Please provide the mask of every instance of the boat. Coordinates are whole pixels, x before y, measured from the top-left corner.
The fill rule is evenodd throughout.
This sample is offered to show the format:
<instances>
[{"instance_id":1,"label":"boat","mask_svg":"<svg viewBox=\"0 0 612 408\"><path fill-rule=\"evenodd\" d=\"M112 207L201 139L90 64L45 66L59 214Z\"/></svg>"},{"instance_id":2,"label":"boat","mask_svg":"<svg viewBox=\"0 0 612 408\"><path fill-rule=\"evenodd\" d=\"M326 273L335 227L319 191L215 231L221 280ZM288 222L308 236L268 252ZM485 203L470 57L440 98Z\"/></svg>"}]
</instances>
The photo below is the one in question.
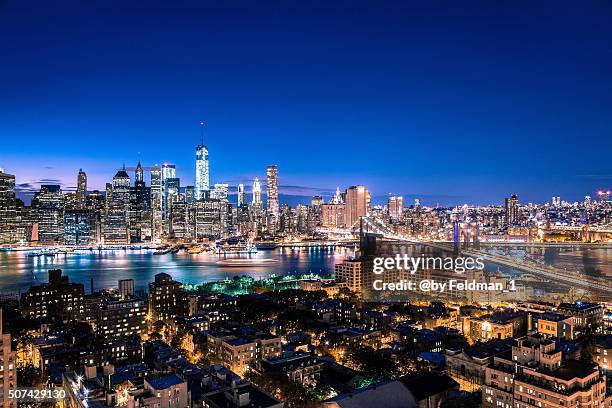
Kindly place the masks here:
<instances>
[{"instance_id":1,"label":"boat","mask_svg":"<svg viewBox=\"0 0 612 408\"><path fill-rule=\"evenodd\" d=\"M152 253L155 255L162 255L170 253L170 248L166 247L161 247Z\"/></svg>"},{"instance_id":2,"label":"boat","mask_svg":"<svg viewBox=\"0 0 612 408\"><path fill-rule=\"evenodd\" d=\"M215 250L216 254L221 254L225 255L230 254L253 254L258 252L257 247L254 245L243 239L231 238L224 241L219 242Z\"/></svg>"},{"instance_id":3,"label":"boat","mask_svg":"<svg viewBox=\"0 0 612 408\"><path fill-rule=\"evenodd\" d=\"M255 243L255 245L258 250L271 250L275 249L278 245L276 242L259 242Z\"/></svg>"},{"instance_id":4,"label":"boat","mask_svg":"<svg viewBox=\"0 0 612 408\"><path fill-rule=\"evenodd\" d=\"M250 267L265 266L269 266L278 263L278 259L223 259L225 260L220 260L216 262L219 266L220 265L227 267Z\"/></svg>"}]
</instances>

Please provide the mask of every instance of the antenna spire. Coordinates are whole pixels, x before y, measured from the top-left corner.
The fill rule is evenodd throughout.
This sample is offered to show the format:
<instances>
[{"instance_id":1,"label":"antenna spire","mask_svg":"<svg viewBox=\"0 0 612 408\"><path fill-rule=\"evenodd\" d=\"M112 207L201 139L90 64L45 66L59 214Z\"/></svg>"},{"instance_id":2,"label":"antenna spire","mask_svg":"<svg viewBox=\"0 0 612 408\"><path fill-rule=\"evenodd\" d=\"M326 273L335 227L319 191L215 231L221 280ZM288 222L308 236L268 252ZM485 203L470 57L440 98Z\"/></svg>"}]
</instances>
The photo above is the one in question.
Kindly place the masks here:
<instances>
[{"instance_id":1,"label":"antenna spire","mask_svg":"<svg viewBox=\"0 0 612 408\"><path fill-rule=\"evenodd\" d=\"M200 122L201 133L200 131L201 135L201 145L204 145L203 139L204 141L203 132L205 124L205 123L202 119Z\"/></svg>"}]
</instances>

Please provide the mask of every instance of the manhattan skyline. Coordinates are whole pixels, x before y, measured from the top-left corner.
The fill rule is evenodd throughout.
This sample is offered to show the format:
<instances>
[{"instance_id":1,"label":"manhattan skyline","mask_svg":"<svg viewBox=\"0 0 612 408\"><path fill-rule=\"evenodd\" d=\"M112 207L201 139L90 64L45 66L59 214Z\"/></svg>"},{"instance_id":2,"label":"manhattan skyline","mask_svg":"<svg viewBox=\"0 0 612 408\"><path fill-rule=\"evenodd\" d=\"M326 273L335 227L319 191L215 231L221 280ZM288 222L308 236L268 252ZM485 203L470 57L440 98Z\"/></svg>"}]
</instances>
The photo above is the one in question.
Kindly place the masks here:
<instances>
[{"instance_id":1,"label":"manhattan skyline","mask_svg":"<svg viewBox=\"0 0 612 408\"><path fill-rule=\"evenodd\" d=\"M280 203L293 196L331 195L337 186L367 185L375 200L390 193L419 198L428 205L501 204L505 196L516 192L523 202L547 202L552 195L574 202L612 185L609 153L612 149L611 99L612 29L608 24L612 6L593 2L574 7L569 3L530 4L529 13L517 6L471 2L467 8L442 7L438 4L389 3L383 8L370 2L294 5L273 2L264 10L246 2L229 5L188 2L180 6L151 2L145 10L130 4L91 5L74 2L58 11L44 3L32 9L14 1L0 5L0 34L12 40L2 46L5 61L0 67L0 74L6 79L0 104L0 166L16 177L19 191L37 190L40 183L59 183L66 191L75 186L79 167L87 171L90 188L102 189L121 165L175 163L183 185L195 185L195 148L200 142L200 118L208 122L203 136L210 155L210 183L251 184L255 176L264 179L266 165L278 164Z\"/></svg>"}]
</instances>

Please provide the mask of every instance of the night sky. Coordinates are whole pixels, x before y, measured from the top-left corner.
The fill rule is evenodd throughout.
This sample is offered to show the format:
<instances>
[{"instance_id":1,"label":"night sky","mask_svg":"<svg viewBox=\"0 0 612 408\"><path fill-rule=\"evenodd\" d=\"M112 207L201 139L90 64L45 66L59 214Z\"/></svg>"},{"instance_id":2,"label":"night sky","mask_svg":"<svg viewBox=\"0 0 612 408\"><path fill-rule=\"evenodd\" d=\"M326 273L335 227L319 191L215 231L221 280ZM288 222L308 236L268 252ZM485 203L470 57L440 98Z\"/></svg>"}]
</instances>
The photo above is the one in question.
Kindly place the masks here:
<instances>
[{"instance_id":1,"label":"night sky","mask_svg":"<svg viewBox=\"0 0 612 408\"><path fill-rule=\"evenodd\" d=\"M176 163L183 185L195 183L195 145L200 141L199 119L206 120L205 141L210 151L211 182L250 183L255 175L265 179L265 165L279 164L280 189L287 201L314 194L328 195L338 186L365 184L379 200L390 192L405 195L409 203L417 196L426 204L503 203L503 197L517 192L522 202L546 202L553 195L572 201L612 186L612 1L328 1L54 1L0 0L0 167L16 175L21 195L43 183L61 182L65 190L74 187L79 167L88 172L90 189L103 187L121 165Z\"/></svg>"}]
</instances>

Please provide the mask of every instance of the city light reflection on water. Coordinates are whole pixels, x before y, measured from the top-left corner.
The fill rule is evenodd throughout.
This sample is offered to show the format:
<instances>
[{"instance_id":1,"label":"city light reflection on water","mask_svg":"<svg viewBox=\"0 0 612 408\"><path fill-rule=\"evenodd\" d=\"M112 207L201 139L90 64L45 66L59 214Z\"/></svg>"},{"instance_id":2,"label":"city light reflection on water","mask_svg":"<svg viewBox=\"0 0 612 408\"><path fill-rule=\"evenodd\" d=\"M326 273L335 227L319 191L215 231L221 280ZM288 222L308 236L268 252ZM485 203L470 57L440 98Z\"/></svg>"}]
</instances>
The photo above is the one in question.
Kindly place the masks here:
<instances>
[{"instance_id":1,"label":"city light reflection on water","mask_svg":"<svg viewBox=\"0 0 612 408\"><path fill-rule=\"evenodd\" d=\"M147 284L153 280L155 274L162 272L168 273L181 282L196 284L246 274L255 278L260 278L273 274L280 275L289 273L296 274L314 273L331 274L335 263L341 262L343 258L354 254L353 249L320 247L322 248L279 248L268 251L261 251L248 257L254 259L275 259L279 261L270 265L230 267L220 265L216 263L225 257L206 253L194 255L185 253L156 255L150 250L124 250L81 252L51 256L30 257L24 252L0 252L0 290L4 293L14 293L26 290L33 284L47 281L47 269L61 268L71 281L82 283L89 289L90 279L94 278L94 288L115 287L119 279L133 278L137 289L145 289Z\"/></svg>"},{"instance_id":2,"label":"city light reflection on water","mask_svg":"<svg viewBox=\"0 0 612 408\"><path fill-rule=\"evenodd\" d=\"M4 293L14 293L25 290L31 285L47 281L47 269L61 268L73 281L83 283L87 289L93 277L95 289L116 286L119 279L133 278L138 289L144 289L157 273L164 272L168 273L181 282L197 284L207 281L218 280L245 274L258 279L270 275L318 273L319 274L331 274L335 265L345 258L354 256L354 248L332 247L319 247L293 248L287 247L263 251L247 256L253 259L275 259L279 262L263 266L251 266L229 267L217 264L224 257L205 253L194 255L181 252L177 254L156 255L150 250L83 251L70 254L60 254L53 256L28 257L25 252L0 252L0 291ZM532 258L550 265L581 271L588 267L612 279L612 248L598 248L577 247L567 249L549 248L545 249L531 248L520 251ZM514 271L492 264L486 264L486 270L493 272L498 270L505 274L514 275Z\"/></svg>"}]
</instances>

